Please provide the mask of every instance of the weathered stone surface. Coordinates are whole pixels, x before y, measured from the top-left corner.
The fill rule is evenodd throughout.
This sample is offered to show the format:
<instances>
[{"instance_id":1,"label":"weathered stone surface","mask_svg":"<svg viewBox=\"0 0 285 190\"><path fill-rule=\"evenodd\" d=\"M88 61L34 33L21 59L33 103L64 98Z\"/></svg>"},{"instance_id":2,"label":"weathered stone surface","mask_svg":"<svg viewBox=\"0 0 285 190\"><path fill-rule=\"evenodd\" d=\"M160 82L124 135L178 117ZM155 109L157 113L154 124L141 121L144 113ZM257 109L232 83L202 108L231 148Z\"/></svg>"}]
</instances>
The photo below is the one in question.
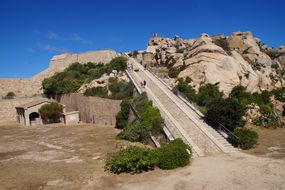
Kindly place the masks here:
<instances>
[{"instance_id":1,"label":"weathered stone surface","mask_svg":"<svg viewBox=\"0 0 285 190\"><path fill-rule=\"evenodd\" d=\"M260 48L260 40L254 37L251 32L236 32L227 37L223 35L216 35L211 37L207 34L202 34L198 39L185 40L178 38L173 39L165 38L166 39L160 38L149 42L148 47L154 45L156 46L156 50L153 61L158 64L170 67L176 67L186 65L186 69L181 72L178 77L185 77L190 76L193 80L193 87L197 90L202 84L207 83L218 84L219 88L227 95L233 87L240 84L246 87L248 91L254 92L264 90L271 90L277 87L281 87L284 83L282 77L277 74L276 68L272 67L273 61L264 51L273 49L264 45ZM276 59L274 61L280 64L285 64L285 56L281 55ZM225 42L223 47L218 46L213 42L222 38ZM281 46L275 51L283 52L285 46ZM227 52L222 48L228 44Z\"/></svg>"}]
</instances>

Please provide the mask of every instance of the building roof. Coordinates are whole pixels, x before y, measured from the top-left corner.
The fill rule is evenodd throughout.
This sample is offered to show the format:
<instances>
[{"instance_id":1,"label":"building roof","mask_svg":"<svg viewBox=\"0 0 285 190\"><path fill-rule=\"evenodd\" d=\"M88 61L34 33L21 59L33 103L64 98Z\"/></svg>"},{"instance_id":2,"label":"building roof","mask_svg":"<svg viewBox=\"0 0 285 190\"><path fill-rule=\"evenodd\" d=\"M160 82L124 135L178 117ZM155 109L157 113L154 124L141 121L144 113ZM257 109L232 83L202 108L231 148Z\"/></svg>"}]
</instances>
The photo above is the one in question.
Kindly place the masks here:
<instances>
[{"instance_id":1,"label":"building roof","mask_svg":"<svg viewBox=\"0 0 285 190\"><path fill-rule=\"evenodd\" d=\"M32 101L25 104L24 104L17 106L16 107L16 108L20 108L27 109L34 106L47 102L52 102L50 100L46 99L41 99L33 101Z\"/></svg>"},{"instance_id":2,"label":"building roof","mask_svg":"<svg viewBox=\"0 0 285 190\"><path fill-rule=\"evenodd\" d=\"M71 112L66 112L62 113L62 115L66 115L79 114L79 111L69 111Z\"/></svg>"}]
</instances>

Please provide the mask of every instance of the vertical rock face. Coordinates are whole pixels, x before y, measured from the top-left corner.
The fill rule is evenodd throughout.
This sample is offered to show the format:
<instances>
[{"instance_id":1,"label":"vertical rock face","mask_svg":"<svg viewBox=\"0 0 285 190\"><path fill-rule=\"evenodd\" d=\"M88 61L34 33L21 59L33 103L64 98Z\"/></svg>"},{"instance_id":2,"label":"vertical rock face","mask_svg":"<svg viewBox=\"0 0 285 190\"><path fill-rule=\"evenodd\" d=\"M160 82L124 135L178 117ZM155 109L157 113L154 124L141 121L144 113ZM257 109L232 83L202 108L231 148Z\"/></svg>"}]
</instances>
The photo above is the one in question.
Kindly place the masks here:
<instances>
[{"instance_id":1,"label":"vertical rock face","mask_svg":"<svg viewBox=\"0 0 285 190\"><path fill-rule=\"evenodd\" d=\"M211 36L204 34L195 39L183 40L177 36L173 39L156 37L157 38L151 38L147 46L147 50L152 50L154 57L153 61L157 64L169 67L178 67L182 66L187 68L179 73L179 77L185 77L190 76L193 80L193 88L198 89L202 84L207 83L217 84L221 90L227 95L233 87L240 84L248 88L246 90L253 92L263 90L272 90L273 88L280 87L284 84L284 77L278 74L283 68L285 63L285 47L281 46L275 50L267 46L261 46L260 40L254 37L251 32L235 32L229 36L219 35ZM274 60L269 55L271 54L275 56ZM274 64L278 64L278 68L275 68Z\"/></svg>"},{"instance_id":2,"label":"vertical rock face","mask_svg":"<svg viewBox=\"0 0 285 190\"><path fill-rule=\"evenodd\" d=\"M5 96L9 92L14 92L18 97L31 96L42 93L41 84L44 79L52 76L56 73L61 72L66 68L73 63L78 62L84 64L90 62L97 62L106 63L110 62L114 58L118 56L118 55L115 51L111 50L100 50L96 51L92 51L84 53L78 54L73 54L67 53L59 55L54 56L51 60L47 69L39 73L28 79L0 79L0 88L1 86L0 96Z\"/></svg>"}]
</instances>

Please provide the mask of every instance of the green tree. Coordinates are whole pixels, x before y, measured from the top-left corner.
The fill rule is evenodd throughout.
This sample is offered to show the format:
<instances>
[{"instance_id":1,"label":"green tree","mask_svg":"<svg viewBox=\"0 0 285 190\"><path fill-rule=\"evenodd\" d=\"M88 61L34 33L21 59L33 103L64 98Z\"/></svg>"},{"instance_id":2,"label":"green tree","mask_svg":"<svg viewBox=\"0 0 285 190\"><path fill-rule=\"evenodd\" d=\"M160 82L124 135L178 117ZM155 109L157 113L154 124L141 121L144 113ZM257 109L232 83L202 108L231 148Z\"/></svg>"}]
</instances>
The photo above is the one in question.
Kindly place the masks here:
<instances>
[{"instance_id":1,"label":"green tree","mask_svg":"<svg viewBox=\"0 0 285 190\"><path fill-rule=\"evenodd\" d=\"M43 120L47 123L59 122L60 121L60 117L62 113L63 109L62 105L55 102L51 102L53 103L46 104L40 107L39 112Z\"/></svg>"},{"instance_id":2,"label":"green tree","mask_svg":"<svg viewBox=\"0 0 285 190\"><path fill-rule=\"evenodd\" d=\"M213 102L209 105L209 108L206 114L206 120L209 120L221 123L223 125L227 128L232 131L237 127L243 127L245 123L242 119L242 117L245 113L245 107L241 104L235 99L231 98L226 98L228 99L220 99Z\"/></svg>"},{"instance_id":3,"label":"green tree","mask_svg":"<svg viewBox=\"0 0 285 190\"><path fill-rule=\"evenodd\" d=\"M219 91L218 86L211 84L208 84L201 86L197 95L197 104L200 106L207 106L212 102L215 100L222 98L223 94L223 93Z\"/></svg>"}]
</instances>

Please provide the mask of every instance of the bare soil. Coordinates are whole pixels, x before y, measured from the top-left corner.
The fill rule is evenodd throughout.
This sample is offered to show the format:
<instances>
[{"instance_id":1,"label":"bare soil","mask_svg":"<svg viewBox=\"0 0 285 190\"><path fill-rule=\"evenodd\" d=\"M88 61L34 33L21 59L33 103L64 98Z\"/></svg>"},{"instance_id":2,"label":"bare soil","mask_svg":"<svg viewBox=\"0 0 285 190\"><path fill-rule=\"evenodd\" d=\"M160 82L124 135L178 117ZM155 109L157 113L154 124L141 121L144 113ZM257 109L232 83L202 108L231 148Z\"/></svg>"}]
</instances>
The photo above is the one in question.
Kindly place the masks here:
<instances>
[{"instance_id":1,"label":"bare soil","mask_svg":"<svg viewBox=\"0 0 285 190\"><path fill-rule=\"evenodd\" d=\"M273 156L261 151L257 153L260 147L264 142L256 147L255 151L248 151L251 155L242 152L238 152L226 155L222 154L210 157L206 157L194 158L189 166L172 170L164 170L156 169L152 171L134 175L128 174L124 174L116 175L104 170L104 160L108 152L112 152L130 144L129 142L114 140L118 131L111 127L102 127L93 125L65 126L25 127L10 124L0 125L0 189L34 190L43 189L50 190L61 189L66 190L81 189L85 190L102 189L139 189L166 190L175 189L179 190L190 189L279 189L285 189L285 161L284 156ZM284 143L277 146L284 148ZM261 150L268 150L265 147Z\"/></svg>"}]
</instances>

